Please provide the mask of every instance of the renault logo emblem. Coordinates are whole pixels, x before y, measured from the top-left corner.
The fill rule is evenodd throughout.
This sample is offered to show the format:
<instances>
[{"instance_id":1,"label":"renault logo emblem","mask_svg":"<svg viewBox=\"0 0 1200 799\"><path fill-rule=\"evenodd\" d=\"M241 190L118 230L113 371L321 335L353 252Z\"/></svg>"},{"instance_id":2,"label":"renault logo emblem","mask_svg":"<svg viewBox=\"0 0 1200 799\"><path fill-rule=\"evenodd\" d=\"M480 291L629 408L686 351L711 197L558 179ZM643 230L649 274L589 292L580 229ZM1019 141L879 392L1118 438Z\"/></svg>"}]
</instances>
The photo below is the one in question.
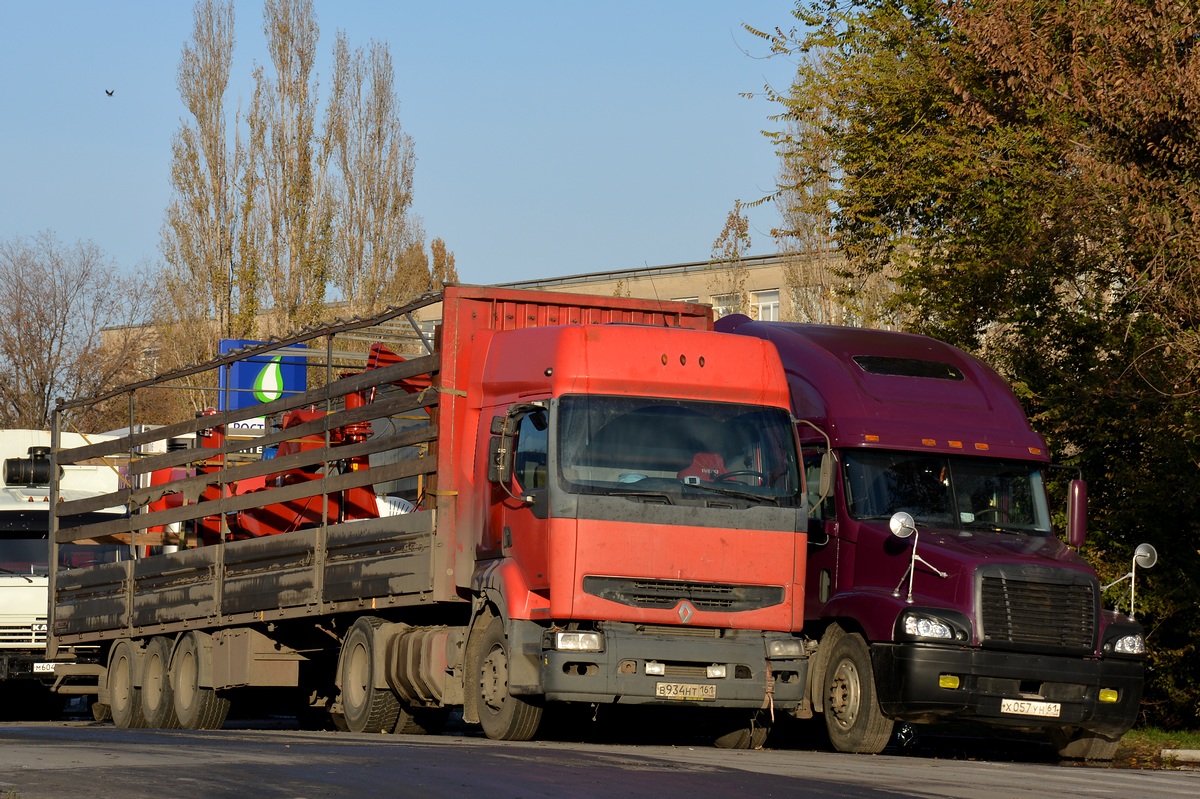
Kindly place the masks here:
<instances>
[{"instance_id":1,"label":"renault logo emblem","mask_svg":"<svg viewBox=\"0 0 1200 799\"><path fill-rule=\"evenodd\" d=\"M679 605L677 614L682 624L688 624L695 613L694 607L686 600Z\"/></svg>"}]
</instances>

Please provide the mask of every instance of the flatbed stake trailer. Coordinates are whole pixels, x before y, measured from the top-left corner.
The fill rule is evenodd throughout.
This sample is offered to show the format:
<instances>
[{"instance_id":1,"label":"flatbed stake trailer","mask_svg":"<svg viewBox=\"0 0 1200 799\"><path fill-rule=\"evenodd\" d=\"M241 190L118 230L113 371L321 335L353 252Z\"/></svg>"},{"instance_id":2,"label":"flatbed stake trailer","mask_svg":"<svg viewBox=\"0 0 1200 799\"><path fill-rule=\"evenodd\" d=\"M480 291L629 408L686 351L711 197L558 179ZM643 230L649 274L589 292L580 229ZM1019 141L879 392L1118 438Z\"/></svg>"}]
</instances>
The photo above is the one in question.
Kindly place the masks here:
<instances>
[{"instance_id":1,"label":"flatbed stake trailer","mask_svg":"<svg viewBox=\"0 0 1200 799\"><path fill-rule=\"evenodd\" d=\"M129 509L124 519L52 530L52 546L122 543L137 559L52 573L50 653L83 643L101 647L99 675L59 667L60 685L93 691L119 727L219 728L234 702L283 695L303 719L360 731L434 731L454 707L493 739L533 738L547 706L692 707L723 746L761 746L773 714L794 712L806 702L808 655L799 630L806 554L804 496L785 377L772 344L712 332L711 309L693 304L469 287L450 288L369 320L340 322L112 392L130 398L130 430L139 430L138 398L189 377L209 380L237 358L305 357L311 389L248 409L209 413L93 446L53 449L58 463L129 453L128 486L93 500L56 503L57 519L115 503ZM440 302L442 314L433 342L415 324L413 315ZM244 441L226 433L253 415L269 421L262 437ZM136 454L151 440L184 438L196 445L151 456Z\"/></svg>"}]
</instances>

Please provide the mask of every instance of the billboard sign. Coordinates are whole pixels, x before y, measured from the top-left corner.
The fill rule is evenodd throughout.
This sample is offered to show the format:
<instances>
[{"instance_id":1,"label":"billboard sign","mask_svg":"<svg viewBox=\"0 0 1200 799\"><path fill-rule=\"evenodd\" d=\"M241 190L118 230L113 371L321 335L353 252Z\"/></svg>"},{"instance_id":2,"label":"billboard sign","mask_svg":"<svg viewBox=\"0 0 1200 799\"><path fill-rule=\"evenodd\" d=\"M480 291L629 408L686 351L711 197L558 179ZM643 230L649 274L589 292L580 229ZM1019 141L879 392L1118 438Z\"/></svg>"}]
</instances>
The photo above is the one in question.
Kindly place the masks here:
<instances>
[{"instance_id":1,"label":"billboard sign","mask_svg":"<svg viewBox=\"0 0 1200 799\"><path fill-rule=\"evenodd\" d=\"M288 394L303 393L306 389L306 375L305 362L302 357L267 353L238 361L220 371L220 410L237 410L276 400ZM229 432L230 436L262 434L265 430L265 417L253 417L231 424ZM240 339L221 339L220 344L220 355L226 355L235 350L255 346L265 342Z\"/></svg>"}]
</instances>

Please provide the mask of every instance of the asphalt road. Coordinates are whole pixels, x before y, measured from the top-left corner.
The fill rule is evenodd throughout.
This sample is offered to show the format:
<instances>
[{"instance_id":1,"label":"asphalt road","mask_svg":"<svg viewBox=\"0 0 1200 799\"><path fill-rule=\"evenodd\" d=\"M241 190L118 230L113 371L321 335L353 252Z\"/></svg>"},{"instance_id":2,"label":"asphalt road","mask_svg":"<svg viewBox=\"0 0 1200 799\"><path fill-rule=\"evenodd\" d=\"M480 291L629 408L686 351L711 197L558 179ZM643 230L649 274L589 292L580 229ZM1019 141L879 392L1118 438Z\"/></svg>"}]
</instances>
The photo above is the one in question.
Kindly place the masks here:
<instances>
[{"instance_id":1,"label":"asphalt road","mask_svg":"<svg viewBox=\"0 0 1200 799\"><path fill-rule=\"evenodd\" d=\"M507 743L464 735L422 737L276 730L229 729L216 732L129 730L84 722L0 724L0 799L183 799L215 797L313 799L320 797L482 797L486 799L553 797L840 797L846 799L920 798L995 799L1098 797L1160 799L1200 797L1200 771L1150 771L1057 765L1052 762L1025 762L886 755L872 757L797 750L730 751L691 745L638 745L561 742Z\"/></svg>"}]
</instances>

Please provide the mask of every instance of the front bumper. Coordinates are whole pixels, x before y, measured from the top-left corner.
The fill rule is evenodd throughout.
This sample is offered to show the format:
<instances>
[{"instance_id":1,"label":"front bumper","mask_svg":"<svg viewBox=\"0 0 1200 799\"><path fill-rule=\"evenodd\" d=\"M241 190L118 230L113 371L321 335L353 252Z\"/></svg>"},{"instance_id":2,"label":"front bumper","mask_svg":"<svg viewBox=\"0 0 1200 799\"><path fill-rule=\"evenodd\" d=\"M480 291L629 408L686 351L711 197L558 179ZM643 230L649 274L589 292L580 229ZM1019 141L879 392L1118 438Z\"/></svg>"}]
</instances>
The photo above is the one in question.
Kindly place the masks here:
<instances>
[{"instance_id":1,"label":"front bumper","mask_svg":"<svg viewBox=\"0 0 1200 799\"><path fill-rule=\"evenodd\" d=\"M55 677L52 666L47 665L44 650L31 652L18 650L12 651L0 650L0 680L10 681L15 680L35 680L49 685L53 683Z\"/></svg>"},{"instance_id":2,"label":"front bumper","mask_svg":"<svg viewBox=\"0 0 1200 799\"><path fill-rule=\"evenodd\" d=\"M1043 729L1068 725L1110 735L1124 734L1136 720L1142 693L1145 665L1138 661L1053 656L912 644L876 644L871 647L879 703L884 714L894 719L921 722L963 719L1004 726ZM1026 700L1059 704L1060 710L1057 718L1001 712L1003 699ZM960 685L954 689L939 687L940 675L958 676ZM1117 691L1117 702L1100 702L1101 689Z\"/></svg>"},{"instance_id":3,"label":"front bumper","mask_svg":"<svg viewBox=\"0 0 1200 799\"><path fill-rule=\"evenodd\" d=\"M768 703L779 710L791 710L804 704L808 662L806 658L767 658L767 645L772 638L793 638L787 633L735 630L704 630L693 628L646 628L637 624L607 624L604 629L605 647L603 652L573 652L539 648L538 685L510 686L513 693L542 693L548 701L675 705L684 704L728 708L762 708ZM725 678L711 679L706 675L710 665L725 666ZM646 675L646 662L662 663L663 675ZM672 689L670 697L662 695L659 685L690 686L685 692Z\"/></svg>"}]
</instances>

